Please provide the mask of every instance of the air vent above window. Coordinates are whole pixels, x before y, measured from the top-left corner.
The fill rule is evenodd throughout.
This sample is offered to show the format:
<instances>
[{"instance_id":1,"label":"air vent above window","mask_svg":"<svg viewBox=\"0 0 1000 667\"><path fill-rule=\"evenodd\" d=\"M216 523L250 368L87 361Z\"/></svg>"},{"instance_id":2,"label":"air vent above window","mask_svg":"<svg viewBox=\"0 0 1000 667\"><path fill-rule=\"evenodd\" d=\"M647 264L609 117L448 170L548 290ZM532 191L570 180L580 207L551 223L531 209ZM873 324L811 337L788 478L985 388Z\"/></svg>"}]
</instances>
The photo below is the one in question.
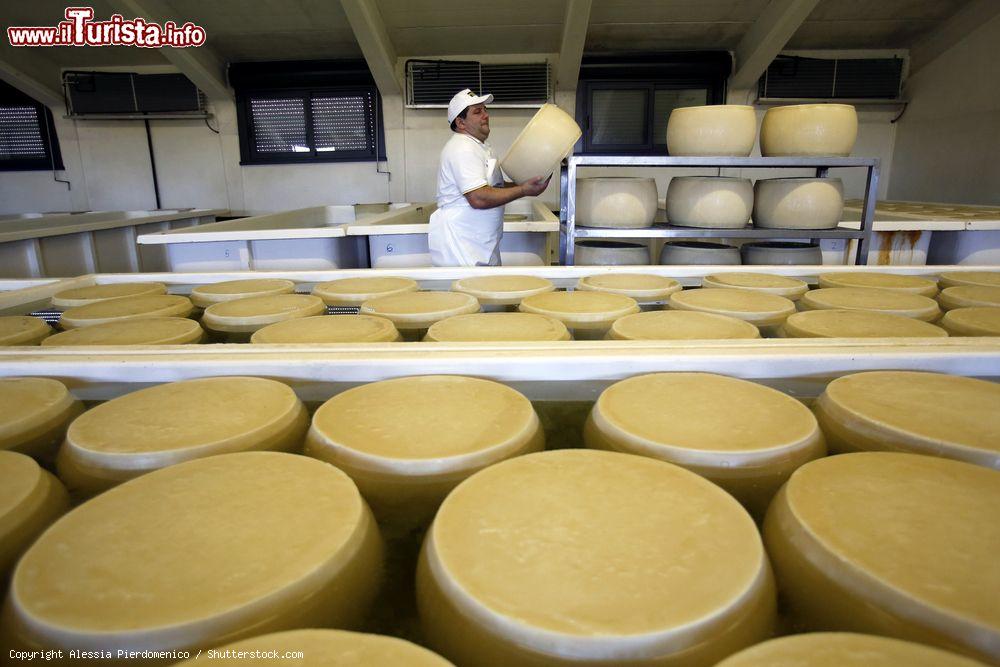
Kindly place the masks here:
<instances>
[{"instance_id":1,"label":"air vent above window","mask_svg":"<svg viewBox=\"0 0 1000 667\"><path fill-rule=\"evenodd\" d=\"M190 112L200 113L205 111L206 103L204 96L191 81L181 74L148 74L105 72L65 71L63 75L63 84L66 92L69 116L92 114L136 114Z\"/></svg>"},{"instance_id":2,"label":"air vent above window","mask_svg":"<svg viewBox=\"0 0 1000 667\"><path fill-rule=\"evenodd\" d=\"M851 59L821 59L781 56L773 61L759 81L759 96L762 100L771 99L815 99L884 100L893 101L899 99L902 78L903 62L901 58Z\"/></svg>"},{"instance_id":3,"label":"air vent above window","mask_svg":"<svg viewBox=\"0 0 1000 667\"><path fill-rule=\"evenodd\" d=\"M465 88L494 95L492 106L507 107L537 107L549 101L552 95L548 62L503 64L490 64L471 61L432 61L410 60L406 63L407 107L446 107L453 95Z\"/></svg>"}]
</instances>

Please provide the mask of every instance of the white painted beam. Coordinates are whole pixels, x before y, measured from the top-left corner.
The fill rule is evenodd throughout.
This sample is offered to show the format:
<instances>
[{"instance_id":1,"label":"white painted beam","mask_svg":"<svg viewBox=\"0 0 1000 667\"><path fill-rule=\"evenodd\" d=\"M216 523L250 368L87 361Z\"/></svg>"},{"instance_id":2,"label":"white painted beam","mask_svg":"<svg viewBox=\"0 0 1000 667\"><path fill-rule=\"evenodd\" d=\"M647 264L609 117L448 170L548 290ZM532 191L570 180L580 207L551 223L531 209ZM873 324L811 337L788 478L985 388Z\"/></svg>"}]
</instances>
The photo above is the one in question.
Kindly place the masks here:
<instances>
[{"instance_id":1,"label":"white painted beam","mask_svg":"<svg viewBox=\"0 0 1000 667\"><path fill-rule=\"evenodd\" d=\"M740 42L735 51L736 69L730 80L730 89L749 89L754 87L760 77L817 5L820 0L771 0Z\"/></svg>"},{"instance_id":2,"label":"white painted beam","mask_svg":"<svg viewBox=\"0 0 1000 667\"><path fill-rule=\"evenodd\" d=\"M64 110L65 106L61 88L61 76L59 67L45 56L43 47L14 47L4 43L0 48L0 79L11 85L42 104L55 110L57 114Z\"/></svg>"},{"instance_id":3,"label":"white painted beam","mask_svg":"<svg viewBox=\"0 0 1000 667\"><path fill-rule=\"evenodd\" d=\"M984 25L1000 14L1000 3L996 0L972 0L928 35L916 42L910 49L909 77L951 48L978 28Z\"/></svg>"},{"instance_id":4,"label":"white painted beam","mask_svg":"<svg viewBox=\"0 0 1000 667\"><path fill-rule=\"evenodd\" d=\"M567 3L555 80L557 91L571 91L576 89L590 18L592 0L567 0Z\"/></svg>"},{"instance_id":5,"label":"white painted beam","mask_svg":"<svg viewBox=\"0 0 1000 667\"><path fill-rule=\"evenodd\" d=\"M233 93L226 83L224 61L206 44L199 47L178 48L162 47L158 49L159 53L173 65L213 101L228 101L233 99ZM111 7L128 19L139 17L151 22L162 23L170 19L182 24L185 17L177 16L171 7L162 0L108 0ZM207 41L211 42L211 30L208 28Z\"/></svg>"},{"instance_id":6,"label":"white painted beam","mask_svg":"<svg viewBox=\"0 0 1000 667\"><path fill-rule=\"evenodd\" d=\"M383 97L401 94L402 88L395 74L396 52L386 29L385 24L374 0L341 0L342 6L378 88Z\"/></svg>"}]
</instances>

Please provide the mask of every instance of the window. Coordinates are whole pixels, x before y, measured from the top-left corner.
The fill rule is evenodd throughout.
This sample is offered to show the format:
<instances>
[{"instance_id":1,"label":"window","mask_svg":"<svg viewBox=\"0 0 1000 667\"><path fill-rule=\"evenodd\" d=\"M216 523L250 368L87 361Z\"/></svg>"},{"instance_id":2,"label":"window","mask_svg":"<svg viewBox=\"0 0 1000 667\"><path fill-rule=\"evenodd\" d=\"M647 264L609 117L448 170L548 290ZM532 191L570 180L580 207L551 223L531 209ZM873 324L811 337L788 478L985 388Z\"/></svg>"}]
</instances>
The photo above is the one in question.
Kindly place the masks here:
<instances>
[{"instance_id":1,"label":"window","mask_svg":"<svg viewBox=\"0 0 1000 667\"><path fill-rule=\"evenodd\" d=\"M35 170L60 170L64 168L51 113L47 108L8 84L0 81L0 171Z\"/></svg>"}]
</instances>

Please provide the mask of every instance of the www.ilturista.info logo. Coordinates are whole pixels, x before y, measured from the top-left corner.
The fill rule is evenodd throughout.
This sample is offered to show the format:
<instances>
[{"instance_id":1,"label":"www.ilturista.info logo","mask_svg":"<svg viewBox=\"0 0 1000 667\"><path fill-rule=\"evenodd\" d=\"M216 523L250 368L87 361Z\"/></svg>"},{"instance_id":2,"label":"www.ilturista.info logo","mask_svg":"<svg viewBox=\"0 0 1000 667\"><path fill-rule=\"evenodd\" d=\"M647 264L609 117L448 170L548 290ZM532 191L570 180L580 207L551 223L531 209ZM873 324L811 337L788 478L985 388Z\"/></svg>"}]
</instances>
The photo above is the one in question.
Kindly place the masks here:
<instances>
[{"instance_id":1,"label":"www.ilturista.info logo","mask_svg":"<svg viewBox=\"0 0 1000 667\"><path fill-rule=\"evenodd\" d=\"M126 20L121 14L114 14L108 21L93 21L94 9L90 7L66 7L64 15L66 20L59 22L55 27L7 27L7 33L10 44L15 47L44 46L134 46L144 48L156 48L167 46L180 48L202 46L206 40L206 30L188 21L179 27L175 21L167 21L162 25L137 18Z\"/></svg>"}]
</instances>

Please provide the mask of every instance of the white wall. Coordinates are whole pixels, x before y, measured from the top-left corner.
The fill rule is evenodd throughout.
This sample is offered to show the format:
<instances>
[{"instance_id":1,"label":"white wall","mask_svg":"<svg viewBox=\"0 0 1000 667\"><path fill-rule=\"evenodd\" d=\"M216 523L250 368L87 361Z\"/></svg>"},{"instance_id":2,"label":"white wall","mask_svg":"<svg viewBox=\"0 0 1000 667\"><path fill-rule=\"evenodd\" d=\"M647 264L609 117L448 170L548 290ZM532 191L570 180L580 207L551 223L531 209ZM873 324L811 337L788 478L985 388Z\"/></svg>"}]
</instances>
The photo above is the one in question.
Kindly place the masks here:
<instances>
[{"instance_id":1,"label":"white wall","mask_svg":"<svg viewBox=\"0 0 1000 667\"><path fill-rule=\"evenodd\" d=\"M894 167L888 194L890 199L981 204L1000 204L1000 76L997 71L1000 37L1000 16L983 25L913 75L907 82L906 94L911 101L897 127L896 147L893 156Z\"/></svg>"}]
</instances>

